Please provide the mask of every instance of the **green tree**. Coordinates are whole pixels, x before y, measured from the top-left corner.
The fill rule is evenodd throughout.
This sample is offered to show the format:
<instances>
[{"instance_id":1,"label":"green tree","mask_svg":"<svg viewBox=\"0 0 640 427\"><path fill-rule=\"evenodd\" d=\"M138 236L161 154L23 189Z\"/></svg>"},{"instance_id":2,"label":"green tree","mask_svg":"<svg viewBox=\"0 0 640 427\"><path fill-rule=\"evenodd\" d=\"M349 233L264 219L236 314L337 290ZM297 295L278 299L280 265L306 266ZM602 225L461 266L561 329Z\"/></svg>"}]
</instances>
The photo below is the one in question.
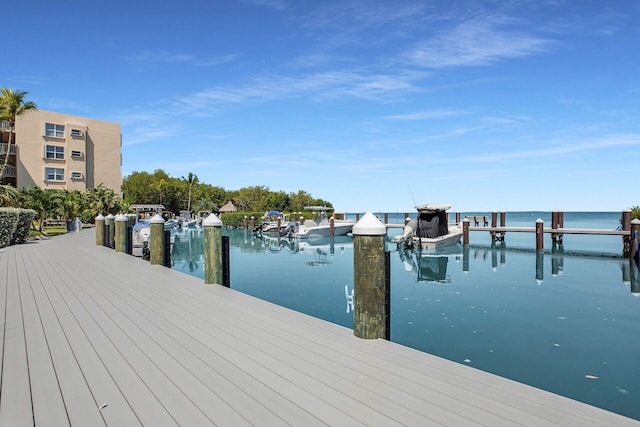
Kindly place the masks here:
<instances>
[{"instance_id":1,"label":"green tree","mask_svg":"<svg viewBox=\"0 0 640 427\"><path fill-rule=\"evenodd\" d=\"M67 220L72 220L76 218L84 209L85 204L85 197L80 191L76 190L71 191L63 190L63 203L64 215Z\"/></svg>"},{"instance_id":2,"label":"green tree","mask_svg":"<svg viewBox=\"0 0 640 427\"><path fill-rule=\"evenodd\" d=\"M39 231L42 232L44 225L44 221L49 218L56 218L64 216L64 196L63 192L59 190L49 189L44 190L36 186L31 186L20 190L20 205L25 208L36 210L36 219L39 223Z\"/></svg>"},{"instance_id":3,"label":"green tree","mask_svg":"<svg viewBox=\"0 0 640 427\"><path fill-rule=\"evenodd\" d=\"M115 214L126 211L128 210L128 206L119 196L115 194L114 190L106 188L101 182L97 187L90 189L85 193L86 203L85 209L90 212L84 212L82 216L82 221L85 222L88 218L86 216L93 215L90 217L92 221L98 214Z\"/></svg>"},{"instance_id":4,"label":"green tree","mask_svg":"<svg viewBox=\"0 0 640 427\"><path fill-rule=\"evenodd\" d=\"M11 207L15 206L18 201L19 197L19 191L11 185L7 184L8 185L0 185L0 207Z\"/></svg>"},{"instance_id":5,"label":"green tree","mask_svg":"<svg viewBox=\"0 0 640 427\"><path fill-rule=\"evenodd\" d=\"M153 175L147 172L139 172L135 171L123 179L123 184L124 200L130 204L136 203L141 204L153 204L157 203L155 188L155 179Z\"/></svg>"},{"instance_id":6,"label":"green tree","mask_svg":"<svg viewBox=\"0 0 640 427\"><path fill-rule=\"evenodd\" d=\"M0 168L0 183L9 160L10 151L15 125L16 118L26 112L33 110L37 110L37 105L31 101L25 101L24 99L28 92L24 91L10 89L6 87L2 87L0 90L0 119L6 122L8 126L9 137L6 152Z\"/></svg>"},{"instance_id":7,"label":"green tree","mask_svg":"<svg viewBox=\"0 0 640 427\"><path fill-rule=\"evenodd\" d=\"M187 178L182 177L182 180L187 184L188 188L188 200L187 209L190 213L191 209L191 203L192 193L194 185L198 184L199 180L197 176L189 171Z\"/></svg>"}]
</instances>

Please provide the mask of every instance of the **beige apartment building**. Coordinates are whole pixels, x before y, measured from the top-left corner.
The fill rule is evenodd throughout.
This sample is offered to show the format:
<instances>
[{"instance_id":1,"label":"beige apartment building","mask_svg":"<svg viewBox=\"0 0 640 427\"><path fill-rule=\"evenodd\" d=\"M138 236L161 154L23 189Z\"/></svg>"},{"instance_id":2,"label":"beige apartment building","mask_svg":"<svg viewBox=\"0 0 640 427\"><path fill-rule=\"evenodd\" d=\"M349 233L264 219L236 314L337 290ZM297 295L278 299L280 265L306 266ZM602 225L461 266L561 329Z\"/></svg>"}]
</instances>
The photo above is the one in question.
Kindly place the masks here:
<instances>
[{"instance_id":1,"label":"beige apartment building","mask_svg":"<svg viewBox=\"0 0 640 427\"><path fill-rule=\"evenodd\" d=\"M84 191L102 184L120 195L122 186L121 159L121 124L41 110L27 112L17 117L13 142L9 162L2 180L18 188L36 185L43 188L75 190ZM9 131L3 126L0 153L6 153Z\"/></svg>"}]
</instances>

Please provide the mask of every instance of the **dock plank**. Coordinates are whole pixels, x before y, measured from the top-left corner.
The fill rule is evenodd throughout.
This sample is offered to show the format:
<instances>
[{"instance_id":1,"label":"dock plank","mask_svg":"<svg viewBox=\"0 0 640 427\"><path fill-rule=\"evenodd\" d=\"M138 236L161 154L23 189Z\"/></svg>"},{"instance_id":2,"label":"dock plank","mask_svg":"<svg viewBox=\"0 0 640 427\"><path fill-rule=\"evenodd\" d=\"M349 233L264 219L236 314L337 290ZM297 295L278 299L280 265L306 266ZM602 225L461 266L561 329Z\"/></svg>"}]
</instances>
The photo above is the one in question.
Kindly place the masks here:
<instances>
[{"instance_id":1,"label":"dock plank","mask_svg":"<svg viewBox=\"0 0 640 427\"><path fill-rule=\"evenodd\" d=\"M28 254L38 280L34 280L33 292L43 318L48 320L42 323L49 339L51 356L57 369L60 386L68 411L71 425L123 425L132 426L141 423L106 369L99 354L97 353L73 315L57 296L55 289L56 276L54 267L46 262L46 258L38 258L32 254ZM100 411L102 404L107 404L106 410Z\"/></svg>"},{"instance_id":2,"label":"dock plank","mask_svg":"<svg viewBox=\"0 0 640 427\"><path fill-rule=\"evenodd\" d=\"M58 381L57 374L49 349L47 338L43 326L43 321L48 323L49 319L42 319L36 303L32 288L32 282L29 276L34 273L31 269L31 265L27 265L23 257L17 263L17 282L20 292L25 334L26 349L28 357L30 386L33 402L33 417L35 425L43 425L47 424L59 426L71 424L66 409Z\"/></svg>"},{"instance_id":3,"label":"dock plank","mask_svg":"<svg viewBox=\"0 0 640 427\"><path fill-rule=\"evenodd\" d=\"M0 389L0 426L30 426L34 424L29 376L28 359L18 280L16 256L12 251L4 250L8 257L8 262L6 278L6 293L5 314L2 379Z\"/></svg>"}]
</instances>

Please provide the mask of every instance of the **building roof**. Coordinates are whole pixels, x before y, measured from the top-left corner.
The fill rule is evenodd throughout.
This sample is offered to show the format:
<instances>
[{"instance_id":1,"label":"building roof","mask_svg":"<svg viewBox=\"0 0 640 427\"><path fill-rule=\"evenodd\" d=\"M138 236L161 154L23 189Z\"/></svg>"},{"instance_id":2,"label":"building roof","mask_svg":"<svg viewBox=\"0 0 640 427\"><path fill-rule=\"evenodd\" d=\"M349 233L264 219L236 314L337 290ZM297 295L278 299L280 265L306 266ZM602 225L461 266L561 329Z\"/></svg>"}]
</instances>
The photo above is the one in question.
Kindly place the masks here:
<instances>
[{"instance_id":1,"label":"building roof","mask_svg":"<svg viewBox=\"0 0 640 427\"><path fill-rule=\"evenodd\" d=\"M219 209L220 214L221 213L228 212L236 212L237 210L237 209L231 201L229 201Z\"/></svg>"}]
</instances>

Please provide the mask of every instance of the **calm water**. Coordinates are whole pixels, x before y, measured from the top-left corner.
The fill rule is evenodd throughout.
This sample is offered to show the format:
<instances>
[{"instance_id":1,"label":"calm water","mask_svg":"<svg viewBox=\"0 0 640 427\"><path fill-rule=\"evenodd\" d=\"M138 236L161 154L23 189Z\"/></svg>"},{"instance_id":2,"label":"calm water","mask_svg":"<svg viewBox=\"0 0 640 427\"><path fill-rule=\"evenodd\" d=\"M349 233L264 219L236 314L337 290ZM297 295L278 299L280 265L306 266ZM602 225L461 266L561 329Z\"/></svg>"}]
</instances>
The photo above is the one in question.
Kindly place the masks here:
<instances>
[{"instance_id":1,"label":"calm water","mask_svg":"<svg viewBox=\"0 0 640 427\"><path fill-rule=\"evenodd\" d=\"M536 254L534 233L508 233L505 243L492 247L488 232L471 232L469 250L458 247L445 253L428 256L397 249L394 243L386 243L391 255L391 341L616 412L640 420L640 308L640 280L637 266L622 257L621 238L616 236L583 236L565 235L563 247L552 249L550 237L545 236L545 254ZM353 288L353 244L350 236L311 242L297 242L257 237L243 230L224 230L230 237L231 286L235 289L349 328L353 328L353 311L348 298ZM203 278L202 232L177 233L173 251L174 269ZM618 226L620 213L564 213L564 227L613 229ZM519 212L506 214L506 226L534 226L538 217L550 226L551 212ZM391 230L390 236L400 231Z\"/></svg>"}]
</instances>

